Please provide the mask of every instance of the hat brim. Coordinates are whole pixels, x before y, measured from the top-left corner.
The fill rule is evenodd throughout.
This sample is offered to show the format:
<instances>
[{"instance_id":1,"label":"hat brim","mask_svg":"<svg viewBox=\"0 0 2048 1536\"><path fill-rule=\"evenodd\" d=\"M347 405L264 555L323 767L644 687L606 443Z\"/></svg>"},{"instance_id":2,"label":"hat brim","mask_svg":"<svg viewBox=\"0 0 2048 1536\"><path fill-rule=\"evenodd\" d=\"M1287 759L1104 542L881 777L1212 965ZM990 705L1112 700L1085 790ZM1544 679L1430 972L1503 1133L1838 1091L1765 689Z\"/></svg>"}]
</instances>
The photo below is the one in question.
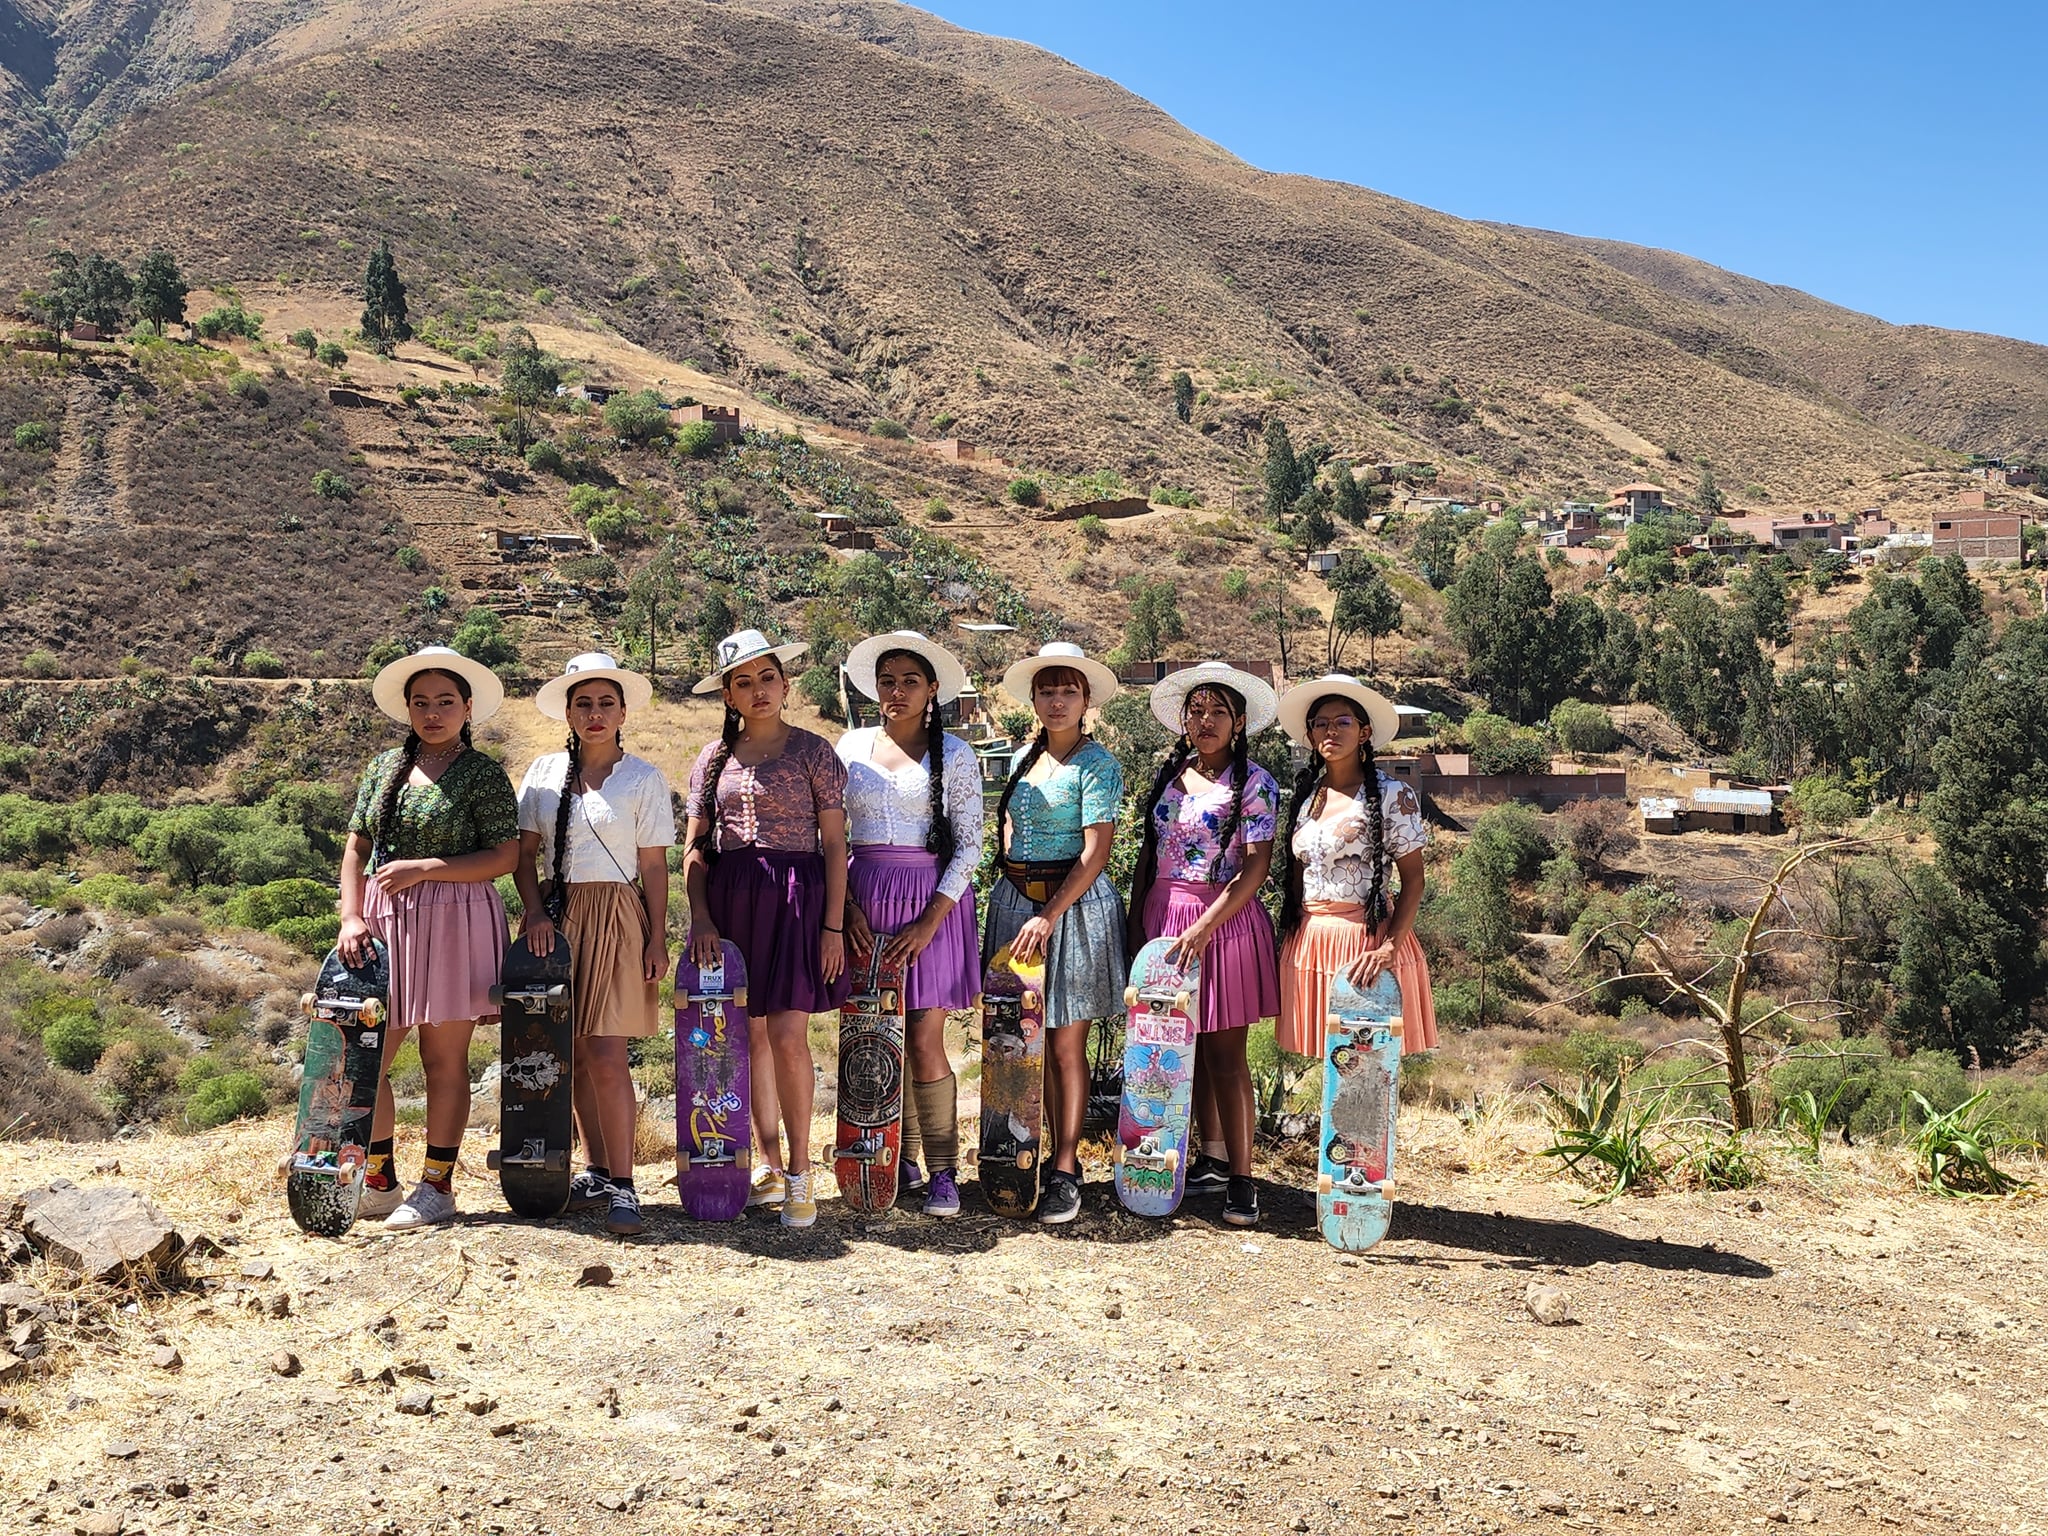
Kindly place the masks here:
<instances>
[{"instance_id":1,"label":"hat brim","mask_svg":"<svg viewBox=\"0 0 2048 1536\"><path fill-rule=\"evenodd\" d=\"M397 722L410 724L405 690L411 678L424 671L439 671L461 676L471 687L471 724L482 724L501 710L505 698L502 681L484 664L456 653L430 652L416 653L389 663L378 672L372 683L372 698L382 712Z\"/></svg>"},{"instance_id":2,"label":"hat brim","mask_svg":"<svg viewBox=\"0 0 2048 1536\"><path fill-rule=\"evenodd\" d=\"M807 642L794 642L774 646L735 658L722 669L707 676L693 686L692 694L703 695L716 693L722 688L725 678L730 672L772 654L786 671L790 664L804 655L809 649Z\"/></svg>"},{"instance_id":3,"label":"hat brim","mask_svg":"<svg viewBox=\"0 0 2048 1536\"><path fill-rule=\"evenodd\" d=\"M534 701L537 709L544 717L565 722L568 696L572 689L597 680L612 680L619 688L627 711L641 709L651 701L653 693L651 680L624 668L594 668L552 679L541 687Z\"/></svg>"},{"instance_id":4,"label":"hat brim","mask_svg":"<svg viewBox=\"0 0 2048 1536\"><path fill-rule=\"evenodd\" d=\"M1196 689L1205 685L1221 685L1238 693L1245 703L1247 736L1255 735L1272 725L1277 717L1279 699L1271 685L1249 673L1230 667L1199 666L1182 669L1153 685L1150 692L1150 705L1154 717L1168 730L1177 733L1181 730L1186 698Z\"/></svg>"},{"instance_id":5,"label":"hat brim","mask_svg":"<svg viewBox=\"0 0 2048 1536\"><path fill-rule=\"evenodd\" d=\"M867 698L879 700L874 675L881 657L893 651L905 651L921 656L933 666L937 679L937 697L940 704L952 703L967 688L969 679L964 666L945 647L925 637L908 632L895 632L870 637L860 642L849 651L845 664L847 675Z\"/></svg>"},{"instance_id":6,"label":"hat brim","mask_svg":"<svg viewBox=\"0 0 2048 1536\"><path fill-rule=\"evenodd\" d=\"M1054 667L1065 667L1079 672L1088 680L1090 692L1089 708L1099 707L1120 692L1120 685L1114 673L1104 664L1090 657L1039 656L1027 657L1012 664L1004 673L1001 682L1004 691L1021 705L1030 706L1033 681L1039 672Z\"/></svg>"},{"instance_id":7,"label":"hat brim","mask_svg":"<svg viewBox=\"0 0 2048 1536\"><path fill-rule=\"evenodd\" d=\"M1308 746L1307 716L1317 700L1330 695L1342 696L1356 703L1365 713L1371 728L1372 745L1377 750L1391 743L1398 733L1400 717L1392 702L1376 691L1349 677L1328 675L1293 686L1279 700L1277 718L1291 740Z\"/></svg>"}]
</instances>

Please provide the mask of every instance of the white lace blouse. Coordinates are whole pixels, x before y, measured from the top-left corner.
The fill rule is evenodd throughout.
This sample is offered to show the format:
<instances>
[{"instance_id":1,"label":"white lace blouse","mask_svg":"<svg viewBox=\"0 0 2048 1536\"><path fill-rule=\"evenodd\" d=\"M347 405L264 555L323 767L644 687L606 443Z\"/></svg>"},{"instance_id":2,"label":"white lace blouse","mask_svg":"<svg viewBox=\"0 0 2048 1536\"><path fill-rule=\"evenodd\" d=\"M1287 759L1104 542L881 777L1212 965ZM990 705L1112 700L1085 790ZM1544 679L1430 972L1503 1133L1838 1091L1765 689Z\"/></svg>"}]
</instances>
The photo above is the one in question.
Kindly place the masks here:
<instances>
[{"instance_id":1,"label":"white lace blouse","mask_svg":"<svg viewBox=\"0 0 2048 1536\"><path fill-rule=\"evenodd\" d=\"M1370 895L1374 868L1371 821L1364 807L1355 803L1353 807L1326 821L1312 821L1305 812L1293 835L1292 849L1303 865L1303 901L1364 905ZM1386 845L1381 856L1389 866L1405 855L1422 850L1427 843L1427 831L1413 787L1382 775L1380 785ZM1390 902L1396 890L1391 880L1384 889Z\"/></svg>"},{"instance_id":2,"label":"white lace blouse","mask_svg":"<svg viewBox=\"0 0 2048 1536\"><path fill-rule=\"evenodd\" d=\"M845 800L850 844L923 847L930 829L930 783L927 756L892 775L870 759L882 727L867 727L846 732L835 747L847 770ZM966 892L980 859L984 817L979 766L971 746L948 734L944 746L944 789L946 816L954 831L954 854L939 878L937 890L957 902Z\"/></svg>"}]
</instances>

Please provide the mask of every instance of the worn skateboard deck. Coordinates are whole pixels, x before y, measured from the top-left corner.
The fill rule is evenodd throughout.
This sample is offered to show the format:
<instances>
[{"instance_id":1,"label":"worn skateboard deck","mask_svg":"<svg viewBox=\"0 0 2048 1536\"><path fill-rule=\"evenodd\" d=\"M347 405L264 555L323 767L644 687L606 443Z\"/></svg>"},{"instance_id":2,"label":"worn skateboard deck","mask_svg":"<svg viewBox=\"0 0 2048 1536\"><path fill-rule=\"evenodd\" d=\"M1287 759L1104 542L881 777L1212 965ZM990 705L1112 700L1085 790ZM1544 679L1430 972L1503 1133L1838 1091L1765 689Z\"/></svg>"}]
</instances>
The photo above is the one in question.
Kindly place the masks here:
<instances>
[{"instance_id":1,"label":"worn skateboard deck","mask_svg":"<svg viewBox=\"0 0 2048 1536\"><path fill-rule=\"evenodd\" d=\"M1127 1009L1121 1107L1112 1148L1115 1190L1124 1206L1138 1216L1161 1217L1174 1213L1183 1198L1187 1173L1200 981L1199 961L1182 966L1168 957L1173 940L1157 939L1144 944L1131 963L1125 997Z\"/></svg>"},{"instance_id":2,"label":"worn skateboard deck","mask_svg":"<svg viewBox=\"0 0 2048 1536\"><path fill-rule=\"evenodd\" d=\"M385 1048L389 975L385 946L373 939L371 958L360 968L349 967L337 951L330 951L321 966L314 989L301 999L309 1020L298 1116L287 1179L287 1200L294 1222L311 1235L341 1237L355 1222L367 1172L368 1149Z\"/></svg>"},{"instance_id":3,"label":"worn skateboard deck","mask_svg":"<svg viewBox=\"0 0 2048 1536\"><path fill-rule=\"evenodd\" d=\"M746 1210L752 1162L750 1046L746 1014L747 970L736 944L723 940L721 965L699 968L686 949L678 964L674 985L678 1187L682 1208L695 1220L719 1221L737 1220Z\"/></svg>"},{"instance_id":4,"label":"worn skateboard deck","mask_svg":"<svg viewBox=\"0 0 2048 1536\"><path fill-rule=\"evenodd\" d=\"M902 968L882 961L883 941L891 935L877 933L868 963L857 977L855 990L841 1008L839 1028L837 1125L833 1157L835 1177L844 1200L855 1212L878 1213L893 1207L898 1191L905 1070L905 1018Z\"/></svg>"},{"instance_id":5,"label":"worn skateboard deck","mask_svg":"<svg viewBox=\"0 0 2048 1536\"><path fill-rule=\"evenodd\" d=\"M1401 996L1393 976L1385 975L1362 993L1340 975L1332 981L1328 1004L1317 1198L1318 1223L1328 1243L1352 1253L1369 1249L1386 1235L1392 1214L1399 1067L1402 1037Z\"/></svg>"},{"instance_id":6,"label":"worn skateboard deck","mask_svg":"<svg viewBox=\"0 0 2048 1536\"><path fill-rule=\"evenodd\" d=\"M500 1146L488 1159L498 1172L505 1201L518 1216L549 1218L565 1209L570 1194L573 1132L572 1084L574 1008L569 945L558 932L552 953L537 958L521 939L506 950L499 986L492 989L491 998L501 1006Z\"/></svg>"},{"instance_id":7,"label":"worn skateboard deck","mask_svg":"<svg viewBox=\"0 0 2048 1536\"><path fill-rule=\"evenodd\" d=\"M984 971L982 1011L981 1123L977 1157L979 1182L984 1196L996 1214L1017 1218L1029 1217L1035 1210L1040 1194L1045 1039L1042 964L1014 965L1007 945L997 952Z\"/></svg>"}]
</instances>

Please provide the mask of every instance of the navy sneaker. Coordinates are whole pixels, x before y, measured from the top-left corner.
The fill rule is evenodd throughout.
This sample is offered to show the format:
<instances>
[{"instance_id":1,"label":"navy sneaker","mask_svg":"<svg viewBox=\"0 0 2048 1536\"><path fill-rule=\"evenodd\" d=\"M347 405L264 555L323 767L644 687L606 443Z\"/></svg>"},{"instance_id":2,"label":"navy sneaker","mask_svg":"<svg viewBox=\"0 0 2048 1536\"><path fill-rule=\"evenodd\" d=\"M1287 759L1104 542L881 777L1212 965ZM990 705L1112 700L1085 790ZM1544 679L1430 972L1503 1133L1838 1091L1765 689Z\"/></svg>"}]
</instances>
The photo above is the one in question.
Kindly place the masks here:
<instances>
[{"instance_id":1,"label":"navy sneaker","mask_svg":"<svg viewBox=\"0 0 2048 1536\"><path fill-rule=\"evenodd\" d=\"M1036 1220L1042 1224L1063 1224L1071 1222L1078 1216L1081 1206L1080 1178L1077 1174L1055 1169L1048 1177L1040 1199Z\"/></svg>"}]
</instances>

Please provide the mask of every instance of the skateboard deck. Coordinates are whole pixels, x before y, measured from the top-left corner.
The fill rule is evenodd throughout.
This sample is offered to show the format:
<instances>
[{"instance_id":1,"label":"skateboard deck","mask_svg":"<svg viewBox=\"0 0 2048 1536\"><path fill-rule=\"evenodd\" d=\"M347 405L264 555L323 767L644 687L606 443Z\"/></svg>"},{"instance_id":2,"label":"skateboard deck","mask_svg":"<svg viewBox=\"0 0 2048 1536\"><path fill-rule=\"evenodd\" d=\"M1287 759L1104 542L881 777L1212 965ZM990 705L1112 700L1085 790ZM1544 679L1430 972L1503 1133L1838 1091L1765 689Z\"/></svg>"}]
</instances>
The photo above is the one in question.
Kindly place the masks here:
<instances>
[{"instance_id":1,"label":"skateboard deck","mask_svg":"<svg viewBox=\"0 0 2048 1536\"><path fill-rule=\"evenodd\" d=\"M897 1199L905 1077L905 1018L902 968L882 961L883 941L891 935L877 933L871 954L840 1014L838 1041L838 1096L833 1170L841 1193L850 1208L863 1214L889 1210Z\"/></svg>"},{"instance_id":2,"label":"skateboard deck","mask_svg":"<svg viewBox=\"0 0 2048 1536\"><path fill-rule=\"evenodd\" d=\"M544 957L535 956L522 939L506 950L499 983L490 996L501 1008L500 1144L488 1161L498 1173L506 1203L519 1216L546 1218L565 1210L570 1194L573 1132L572 1087L574 1012L570 949L559 932L552 952Z\"/></svg>"},{"instance_id":3,"label":"skateboard deck","mask_svg":"<svg viewBox=\"0 0 2048 1536\"><path fill-rule=\"evenodd\" d=\"M389 976L385 945L372 939L372 957L360 968L349 967L337 951L330 951L321 966L314 990L302 996L302 1007L309 1019L298 1117L287 1177L287 1201L295 1223L309 1234L339 1238L355 1223L364 1184L375 1103L382 1076Z\"/></svg>"},{"instance_id":4,"label":"skateboard deck","mask_svg":"<svg viewBox=\"0 0 2048 1536\"><path fill-rule=\"evenodd\" d=\"M723 940L720 965L700 968L685 949L674 977L678 1188L682 1207L692 1219L714 1221L736 1220L746 1212L752 1162L750 1044L746 1014L747 970L736 944Z\"/></svg>"},{"instance_id":5,"label":"skateboard deck","mask_svg":"<svg viewBox=\"0 0 2048 1536\"><path fill-rule=\"evenodd\" d=\"M1326 1241L1342 1250L1361 1253L1385 1237L1392 1215L1399 1066L1402 1037L1401 996L1393 976L1385 975L1362 993L1340 974L1331 984L1326 1025L1317 1202L1318 1222Z\"/></svg>"},{"instance_id":6,"label":"skateboard deck","mask_svg":"<svg viewBox=\"0 0 2048 1536\"><path fill-rule=\"evenodd\" d=\"M1027 1218L1035 1211L1040 1192L1045 1040L1042 963L1018 966L1005 945L985 967L981 1013L982 1050L981 1119L977 1158L979 1180L985 1200L998 1215Z\"/></svg>"},{"instance_id":7,"label":"skateboard deck","mask_svg":"<svg viewBox=\"0 0 2048 1536\"><path fill-rule=\"evenodd\" d=\"M1188 1142L1191 1118L1200 975L1199 961L1181 965L1168 957L1173 940L1157 939L1144 944L1131 963L1125 997L1127 1009L1121 1107L1112 1148L1115 1191L1124 1206L1138 1216L1171 1216L1182 1200L1189 1163Z\"/></svg>"}]
</instances>

